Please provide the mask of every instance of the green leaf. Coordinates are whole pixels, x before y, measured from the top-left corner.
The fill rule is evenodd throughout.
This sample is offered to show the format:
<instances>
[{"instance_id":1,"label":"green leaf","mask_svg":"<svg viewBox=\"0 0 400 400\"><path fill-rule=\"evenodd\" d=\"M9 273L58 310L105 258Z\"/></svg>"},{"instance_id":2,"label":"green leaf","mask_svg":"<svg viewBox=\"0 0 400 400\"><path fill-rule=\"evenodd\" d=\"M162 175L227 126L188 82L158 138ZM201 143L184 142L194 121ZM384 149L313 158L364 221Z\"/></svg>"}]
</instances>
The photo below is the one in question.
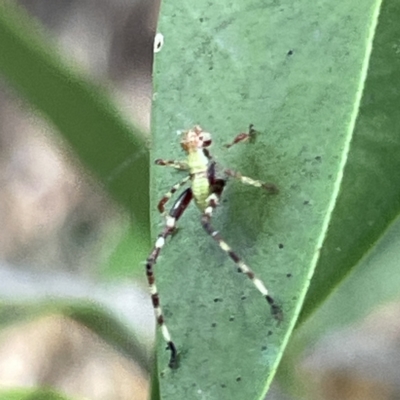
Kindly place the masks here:
<instances>
[{"instance_id":1,"label":"green leaf","mask_svg":"<svg viewBox=\"0 0 400 400\"><path fill-rule=\"evenodd\" d=\"M47 389L24 389L20 389L0 390L0 398L3 400L72 400L72 398L60 394L53 390Z\"/></svg>"},{"instance_id":2,"label":"green leaf","mask_svg":"<svg viewBox=\"0 0 400 400\"><path fill-rule=\"evenodd\" d=\"M148 225L148 153L141 132L122 119L104 91L85 80L82 73L71 67L66 67L66 63L60 59L55 47L42 33L37 25L20 9L11 2L1 2L0 7L0 71L4 76L30 104L40 111L58 128L80 159L95 175L112 195L133 214L137 235L145 238Z\"/></svg>"},{"instance_id":3,"label":"green leaf","mask_svg":"<svg viewBox=\"0 0 400 400\"><path fill-rule=\"evenodd\" d=\"M164 36L164 46L155 58L155 98L153 110L153 158L182 159L176 132L198 123L213 134L214 147L210 150L217 161L256 179L275 182L280 188L280 195L270 196L257 189L230 182L225 190L221 207L215 214L214 225L234 250L238 252L263 280L284 311L284 321L278 326L271 316L267 305L245 276L237 273L233 265L201 228L199 211L192 206L181 219L178 232L163 250L156 268L160 296L168 326L181 354L181 365L175 372L167 369L168 355L161 337L158 342L158 362L161 399L261 399L265 394L297 318L325 236L328 224L337 196L350 145L368 64L371 39L376 22L379 2L372 0L362 2L328 1L267 2L258 0L244 2L184 3L170 0L162 4L159 30ZM154 166L152 172L153 235L161 230L155 204L182 175ZM238 145L228 151L221 147L251 123L260 131L256 143Z\"/></svg>"},{"instance_id":4,"label":"green leaf","mask_svg":"<svg viewBox=\"0 0 400 400\"><path fill-rule=\"evenodd\" d=\"M382 305L391 301L399 300L400 275L398 271L400 252L400 218L397 218L373 249L357 266L343 283L322 306L298 332L307 332L313 342L329 330L336 329L358 322Z\"/></svg>"},{"instance_id":5,"label":"green leaf","mask_svg":"<svg viewBox=\"0 0 400 400\"><path fill-rule=\"evenodd\" d=\"M304 321L338 284L368 253L377 241L382 237L389 226L400 214L400 115L398 111L400 106L400 44L398 39L400 35L400 3L393 0L383 2L374 39L368 73L363 92L363 96L350 148L341 189L331 220L327 236L323 245L315 274L305 302L300 321Z\"/></svg>"}]
</instances>

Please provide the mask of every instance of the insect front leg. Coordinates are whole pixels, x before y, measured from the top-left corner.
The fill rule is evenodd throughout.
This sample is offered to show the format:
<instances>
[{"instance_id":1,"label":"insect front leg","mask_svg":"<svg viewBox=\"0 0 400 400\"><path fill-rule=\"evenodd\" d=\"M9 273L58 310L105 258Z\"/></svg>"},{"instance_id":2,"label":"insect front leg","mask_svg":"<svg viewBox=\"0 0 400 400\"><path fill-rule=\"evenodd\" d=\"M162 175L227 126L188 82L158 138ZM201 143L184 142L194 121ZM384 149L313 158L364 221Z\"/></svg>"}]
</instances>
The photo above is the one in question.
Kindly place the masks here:
<instances>
[{"instance_id":1,"label":"insect front leg","mask_svg":"<svg viewBox=\"0 0 400 400\"><path fill-rule=\"evenodd\" d=\"M244 176L240 173L230 169L225 169L224 172L226 175L234 178L242 182L242 183L256 187L260 187L268 191L269 193L274 194L278 193L279 191L276 185L272 183L267 183ZM257 131L254 129L254 125L250 124L248 133L241 133L236 136L232 143L226 145L224 146L228 148L240 142L247 141L251 142L254 141L257 135Z\"/></svg>"},{"instance_id":2,"label":"insect front leg","mask_svg":"<svg viewBox=\"0 0 400 400\"><path fill-rule=\"evenodd\" d=\"M166 225L163 231L159 234L152 251L146 261L146 274L157 323L161 330L164 339L171 354L170 356L169 367L174 369L178 367L178 353L175 345L171 338L169 331L165 323L165 319L161 308L159 296L155 281L155 276L153 268L156 263L161 250L165 244L167 237L171 235L175 231L176 223L190 203L193 197L191 189L187 188L179 197L166 218Z\"/></svg>"},{"instance_id":3,"label":"insect front leg","mask_svg":"<svg viewBox=\"0 0 400 400\"><path fill-rule=\"evenodd\" d=\"M224 147L229 148L236 144L240 142L247 142L245 141L253 142L255 139L257 135L257 131L254 129L254 125L252 124L250 124L248 133L239 133L234 139L232 143L224 145Z\"/></svg>"},{"instance_id":4,"label":"insect front leg","mask_svg":"<svg viewBox=\"0 0 400 400\"><path fill-rule=\"evenodd\" d=\"M211 221L213 211L217 206L219 202L219 195L213 192L208 199L208 205L205 209L202 215L201 220L202 225L206 232L216 241L219 246L233 261L241 272L247 276L251 280L255 287L263 296L267 301L270 306L272 316L279 322L283 319L283 314L281 308L276 303L272 296L270 296L268 291L262 280L257 277L250 267L246 265L242 258L226 243L217 230L212 226Z\"/></svg>"}]
</instances>

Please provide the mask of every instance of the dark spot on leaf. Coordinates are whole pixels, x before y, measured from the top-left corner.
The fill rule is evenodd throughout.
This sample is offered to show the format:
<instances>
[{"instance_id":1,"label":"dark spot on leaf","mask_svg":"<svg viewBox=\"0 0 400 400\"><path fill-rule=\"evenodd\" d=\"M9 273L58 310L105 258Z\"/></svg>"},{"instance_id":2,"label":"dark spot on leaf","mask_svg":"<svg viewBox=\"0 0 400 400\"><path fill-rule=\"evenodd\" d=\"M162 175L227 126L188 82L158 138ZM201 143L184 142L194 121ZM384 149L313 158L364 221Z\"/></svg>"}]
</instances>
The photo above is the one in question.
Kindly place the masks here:
<instances>
[{"instance_id":1,"label":"dark spot on leaf","mask_svg":"<svg viewBox=\"0 0 400 400\"><path fill-rule=\"evenodd\" d=\"M286 276L288 278L292 277L292 274L291 273L287 273Z\"/></svg>"},{"instance_id":2,"label":"dark spot on leaf","mask_svg":"<svg viewBox=\"0 0 400 400\"><path fill-rule=\"evenodd\" d=\"M289 56L293 55L294 51L293 50L289 50L287 53L288 57Z\"/></svg>"},{"instance_id":3,"label":"dark spot on leaf","mask_svg":"<svg viewBox=\"0 0 400 400\"><path fill-rule=\"evenodd\" d=\"M226 388L226 385L225 384L221 384L222 389L223 388Z\"/></svg>"},{"instance_id":4,"label":"dark spot on leaf","mask_svg":"<svg viewBox=\"0 0 400 400\"><path fill-rule=\"evenodd\" d=\"M239 376L236 378L237 383L238 382L240 382L242 378Z\"/></svg>"},{"instance_id":5,"label":"dark spot on leaf","mask_svg":"<svg viewBox=\"0 0 400 400\"><path fill-rule=\"evenodd\" d=\"M235 317L234 316L230 316L229 321L234 321L235 319Z\"/></svg>"},{"instance_id":6,"label":"dark spot on leaf","mask_svg":"<svg viewBox=\"0 0 400 400\"><path fill-rule=\"evenodd\" d=\"M224 301L220 298L214 298L214 300L213 300L215 303Z\"/></svg>"},{"instance_id":7,"label":"dark spot on leaf","mask_svg":"<svg viewBox=\"0 0 400 400\"><path fill-rule=\"evenodd\" d=\"M308 205L309 203L308 199L307 201L306 199L303 203L304 205Z\"/></svg>"},{"instance_id":8,"label":"dark spot on leaf","mask_svg":"<svg viewBox=\"0 0 400 400\"><path fill-rule=\"evenodd\" d=\"M218 325L216 323L212 323L211 326L212 327L214 328Z\"/></svg>"},{"instance_id":9,"label":"dark spot on leaf","mask_svg":"<svg viewBox=\"0 0 400 400\"><path fill-rule=\"evenodd\" d=\"M267 350L267 346L265 345L264 344L261 348L262 352L263 351Z\"/></svg>"},{"instance_id":10,"label":"dark spot on leaf","mask_svg":"<svg viewBox=\"0 0 400 400\"><path fill-rule=\"evenodd\" d=\"M271 336L273 333L270 329L267 334L269 336Z\"/></svg>"},{"instance_id":11,"label":"dark spot on leaf","mask_svg":"<svg viewBox=\"0 0 400 400\"><path fill-rule=\"evenodd\" d=\"M317 156L316 155L315 160L320 161L321 161L321 156Z\"/></svg>"},{"instance_id":12,"label":"dark spot on leaf","mask_svg":"<svg viewBox=\"0 0 400 400\"><path fill-rule=\"evenodd\" d=\"M281 249L285 246L284 245L280 243L278 246L280 250Z\"/></svg>"},{"instance_id":13,"label":"dark spot on leaf","mask_svg":"<svg viewBox=\"0 0 400 400\"><path fill-rule=\"evenodd\" d=\"M242 295L241 298L241 300L245 300L247 297L244 295Z\"/></svg>"},{"instance_id":14,"label":"dark spot on leaf","mask_svg":"<svg viewBox=\"0 0 400 400\"><path fill-rule=\"evenodd\" d=\"M204 21L204 18L199 18L199 21L202 22Z\"/></svg>"}]
</instances>

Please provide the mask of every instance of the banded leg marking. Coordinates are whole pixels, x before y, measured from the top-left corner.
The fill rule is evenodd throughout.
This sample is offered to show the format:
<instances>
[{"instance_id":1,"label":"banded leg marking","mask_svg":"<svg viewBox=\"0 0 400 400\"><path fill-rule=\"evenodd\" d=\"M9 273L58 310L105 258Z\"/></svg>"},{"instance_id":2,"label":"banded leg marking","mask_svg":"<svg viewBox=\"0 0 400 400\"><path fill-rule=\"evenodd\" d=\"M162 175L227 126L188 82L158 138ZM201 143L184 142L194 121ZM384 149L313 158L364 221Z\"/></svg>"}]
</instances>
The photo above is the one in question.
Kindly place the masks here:
<instances>
[{"instance_id":1,"label":"banded leg marking","mask_svg":"<svg viewBox=\"0 0 400 400\"><path fill-rule=\"evenodd\" d=\"M238 172L230 169L225 169L224 172L225 174L238 180L244 184L250 185L255 187L262 188L266 190L270 193L272 194L276 194L280 191L279 190L275 184L271 183L267 183L257 180L255 180L249 177L245 176Z\"/></svg>"},{"instance_id":2,"label":"banded leg marking","mask_svg":"<svg viewBox=\"0 0 400 400\"><path fill-rule=\"evenodd\" d=\"M203 212L201 220L202 225L206 232L217 242L219 246L235 263L240 271L245 274L253 283L256 288L266 299L271 309L271 314L277 321L281 321L283 318L282 310L275 302L273 298L269 294L268 290L262 281L255 274L250 267L246 265L239 255L235 253L227 243L223 240L218 231L215 230L211 224L211 219L213 210L218 204L218 198L215 194L208 197L209 204Z\"/></svg>"},{"instance_id":3,"label":"banded leg marking","mask_svg":"<svg viewBox=\"0 0 400 400\"><path fill-rule=\"evenodd\" d=\"M176 227L176 223L189 204L193 196L190 187L179 196L166 219L166 225L163 231L159 234L153 249L146 261L146 273L149 289L157 323L161 330L164 339L167 344L167 349L171 352L169 364L169 367L173 369L178 367L178 355L177 350L166 325L161 306L158 292L155 281L155 276L153 267L156 263L162 248L164 247L166 240L174 231Z\"/></svg>"},{"instance_id":4,"label":"banded leg marking","mask_svg":"<svg viewBox=\"0 0 400 400\"><path fill-rule=\"evenodd\" d=\"M160 159L156 159L155 162L156 165L163 166L167 166L175 168L179 170L188 170L189 168L187 163L175 160L168 160Z\"/></svg>"},{"instance_id":5,"label":"banded leg marking","mask_svg":"<svg viewBox=\"0 0 400 400\"><path fill-rule=\"evenodd\" d=\"M169 192L166 193L159 202L157 207L159 212L162 214L166 213L165 212L165 205L171 198L176 191L187 183L190 179L190 175L188 175L179 182L172 186Z\"/></svg>"},{"instance_id":6,"label":"banded leg marking","mask_svg":"<svg viewBox=\"0 0 400 400\"><path fill-rule=\"evenodd\" d=\"M162 309L160 303L157 287L155 281L155 277L153 267L156 263L161 250L165 244L166 238L171 235L175 227L175 219L167 225L159 236L151 253L146 262L146 274L153 307L157 323L161 330L163 337L167 344L167 345L171 352L170 364L175 363L177 356L177 354L175 346L171 339L169 331L165 324Z\"/></svg>"}]
</instances>

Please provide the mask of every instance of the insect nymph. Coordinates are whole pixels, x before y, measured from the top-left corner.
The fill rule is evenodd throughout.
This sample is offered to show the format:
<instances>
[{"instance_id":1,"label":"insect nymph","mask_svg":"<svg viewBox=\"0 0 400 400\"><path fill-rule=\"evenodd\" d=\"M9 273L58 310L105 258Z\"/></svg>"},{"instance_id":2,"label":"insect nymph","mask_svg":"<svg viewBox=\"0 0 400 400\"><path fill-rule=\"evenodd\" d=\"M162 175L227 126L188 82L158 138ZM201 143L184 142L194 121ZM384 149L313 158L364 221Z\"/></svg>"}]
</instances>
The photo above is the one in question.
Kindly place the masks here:
<instances>
[{"instance_id":1,"label":"insect nymph","mask_svg":"<svg viewBox=\"0 0 400 400\"><path fill-rule=\"evenodd\" d=\"M206 132L198 125L182 133L181 145L187 156L185 161L181 161L157 159L156 164L162 166L169 166L189 173L182 180L173 186L170 190L158 203L158 210L166 217L164 229L158 236L153 249L146 262L146 272L157 323L161 330L164 339L170 352L169 366L175 369L178 365L178 352L165 323L155 282L153 267L156 263L160 252L168 236L172 235L175 231L177 221L193 199L201 213L201 224L204 229L226 254L233 260L239 271L245 274L253 283L256 288L265 298L271 309L272 316L279 322L282 318L282 311L270 295L265 285L246 264L238 254L233 251L211 224L212 213L218 205L228 177L236 179L245 184L264 189L271 193L278 193L275 184L266 183L244 176L230 169L223 169L224 178L216 177L216 163L213 159L208 149L212 142L210 133ZM169 212L165 213L165 205L177 190L190 182L190 187L183 191L177 199ZM240 142L252 139L256 133L251 124L248 133L240 133L228 147Z\"/></svg>"}]
</instances>

